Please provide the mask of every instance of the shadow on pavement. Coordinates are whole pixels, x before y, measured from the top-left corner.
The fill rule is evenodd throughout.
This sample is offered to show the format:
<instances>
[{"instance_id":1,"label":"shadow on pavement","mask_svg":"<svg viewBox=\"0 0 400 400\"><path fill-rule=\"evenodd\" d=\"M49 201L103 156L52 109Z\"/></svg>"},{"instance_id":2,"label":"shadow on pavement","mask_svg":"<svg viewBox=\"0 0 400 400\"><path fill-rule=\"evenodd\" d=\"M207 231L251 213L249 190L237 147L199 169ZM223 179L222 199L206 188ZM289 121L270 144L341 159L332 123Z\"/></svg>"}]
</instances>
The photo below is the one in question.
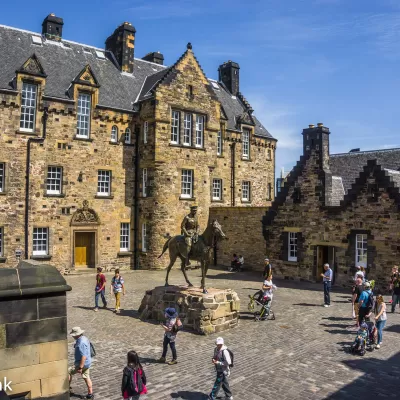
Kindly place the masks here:
<instances>
[{"instance_id":1,"label":"shadow on pavement","mask_svg":"<svg viewBox=\"0 0 400 400\"><path fill-rule=\"evenodd\" d=\"M300 306L315 307L321 307L321 305L319 304L302 303L296 303L292 305L295 306Z\"/></svg>"},{"instance_id":2,"label":"shadow on pavement","mask_svg":"<svg viewBox=\"0 0 400 400\"><path fill-rule=\"evenodd\" d=\"M392 326L385 328L384 331L392 332L396 333L400 333L400 325L392 325Z\"/></svg>"},{"instance_id":3,"label":"shadow on pavement","mask_svg":"<svg viewBox=\"0 0 400 400\"><path fill-rule=\"evenodd\" d=\"M364 372L364 375L324 399L336 400L376 398L399 398L398 391L400 356L399 352L387 360L383 360L374 358L367 358L355 357L343 362L347 367Z\"/></svg>"},{"instance_id":4,"label":"shadow on pavement","mask_svg":"<svg viewBox=\"0 0 400 400\"><path fill-rule=\"evenodd\" d=\"M326 330L324 331L332 334L345 334L343 335L348 334L346 335L350 334L354 335L355 334L354 330L353 332L349 330L345 329L334 329L330 330Z\"/></svg>"},{"instance_id":5,"label":"shadow on pavement","mask_svg":"<svg viewBox=\"0 0 400 400\"><path fill-rule=\"evenodd\" d=\"M344 328L348 327L348 324L330 324L322 323L319 325L326 327L331 327Z\"/></svg>"},{"instance_id":6,"label":"shadow on pavement","mask_svg":"<svg viewBox=\"0 0 400 400\"><path fill-rule=\"evenodd\" d=\"M188 400L206 400L208 399L208 395L205 394L200 392L178 391L180 392L171 393L171 398L177 399Z\"/></svg>"},{"instance_id":7,"label":"shadow on pavement","mask_svg":"<svg viewBox=\"0 0 400 400\"><path fill-rule=\"evenodd\" d=\"M325 320L323 319L334 321L352 321L353 319L349 317L350 318L336 317L330 316L332 317L324 317L321 319Z\"/></svg>"}]
</instances>

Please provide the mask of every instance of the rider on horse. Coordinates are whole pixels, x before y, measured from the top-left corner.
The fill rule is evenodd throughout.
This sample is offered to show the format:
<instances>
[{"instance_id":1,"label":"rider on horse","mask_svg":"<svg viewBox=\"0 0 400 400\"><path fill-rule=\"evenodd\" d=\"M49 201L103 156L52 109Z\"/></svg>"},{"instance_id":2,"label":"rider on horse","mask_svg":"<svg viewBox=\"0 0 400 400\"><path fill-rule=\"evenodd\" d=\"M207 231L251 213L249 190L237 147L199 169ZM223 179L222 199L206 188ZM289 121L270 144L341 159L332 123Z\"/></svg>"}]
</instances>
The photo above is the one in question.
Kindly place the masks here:
<instances>
[{"instance_id":1,"label":"rider on horse","mask_svg":"<svg viewBox=\"0 0 400 400\"><path fill-rule=\"evenodd\" d=\"M190 266L189 255L192 245L196 243L198 239L199 231L199 227L197 215L197 206L190 206L190 213L184 217L181 225L182 235L184 236L186 245L185 254L181 255L186 258L185 265Z\"/></svg>"}]
</instances>

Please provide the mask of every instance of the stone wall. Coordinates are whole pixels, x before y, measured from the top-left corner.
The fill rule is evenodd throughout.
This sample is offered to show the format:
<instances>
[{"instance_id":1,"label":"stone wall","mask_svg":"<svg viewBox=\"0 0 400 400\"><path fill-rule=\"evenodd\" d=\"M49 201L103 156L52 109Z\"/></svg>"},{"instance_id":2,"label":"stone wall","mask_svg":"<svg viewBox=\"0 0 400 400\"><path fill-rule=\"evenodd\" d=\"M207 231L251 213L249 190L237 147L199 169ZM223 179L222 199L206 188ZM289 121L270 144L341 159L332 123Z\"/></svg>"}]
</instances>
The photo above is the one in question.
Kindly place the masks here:
<instances>
[{"instance_id":1,"label":"stone wall","mask_svg":"<svg viewBox=\"0 0 400 400\"><path fill-rule=\"evenodd\" d=\"M210 209L210 220L217 219L220 223L224 232L229 240L224 240L218 243L217 258L218 265L230 266L231 260L234 253L238 255L243 255L245 262L245 269L258 270L263 270L266 253L266 248L265 241L262 235L262 219L269 207L219 207Z\"/></svg>"},{"instance_id":2,"label":"stone wall","mask_svg":"<svg viewBox=\"0 0 400 400\"><path fill-rule=\"evenodd\" d=\"M0 379L3 383L4 378L11 382L12 396L29 392L31 399L39 398L57 400L69 400L68 372L67 316L66 309L66 291L71 289L54 267L39 265L32 265L24 262L16 269L0 269Z\"/></svg>"}]
</instances>

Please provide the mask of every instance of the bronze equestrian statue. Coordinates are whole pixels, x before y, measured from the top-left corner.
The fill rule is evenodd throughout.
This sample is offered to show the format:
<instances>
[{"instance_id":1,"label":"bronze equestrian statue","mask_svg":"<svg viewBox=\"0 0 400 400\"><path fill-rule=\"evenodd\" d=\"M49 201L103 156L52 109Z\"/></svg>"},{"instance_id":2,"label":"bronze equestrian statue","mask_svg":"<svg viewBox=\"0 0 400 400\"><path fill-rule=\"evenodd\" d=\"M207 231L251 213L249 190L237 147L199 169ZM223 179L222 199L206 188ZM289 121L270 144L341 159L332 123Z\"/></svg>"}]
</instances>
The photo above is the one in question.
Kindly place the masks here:
<instances>
[{"instance_id":1,"label":"bronze equestrian statue","mask_svg":"<svg viewBox=\"0 0 400 400\"><path fill-rule=\"evenodd\" d=\"M190 265L189 255L192 245L196 243L198 239L199 231L199 227L197 215L197 206L190 206L190 213L186 216L184 218L181 224L181 234L184 235L185 240L186 248L182 254L185 258L185 267Z\"/></svg>"},{"instance_id":2,"label":"bronze equestrian statue","mask_svg":"<svg viewBox=\"0 0 400 400\"><path fill-rule=\"evenodd\" d=\"M215 243L223 239L227 239L227 238L217 220L210 222L203 234L199 235L196 242L191 244L191 250L187 257L188 246L184 236L180 235L169 238L164 245L163 250L159 258L169 249L170 262L167 268L167 272L165 286L169 286L168 281L169 274L178 256L181 260L181 269L188 285L189 286L193 286L188 279L185 268L188 257L189 258L200 262L202 274L201 287L203 293L207 293L205 285L205 280L210 261L211 251ZM185 222L186 216L185 218L182 224Z\"/></svg>"}]
</instances>

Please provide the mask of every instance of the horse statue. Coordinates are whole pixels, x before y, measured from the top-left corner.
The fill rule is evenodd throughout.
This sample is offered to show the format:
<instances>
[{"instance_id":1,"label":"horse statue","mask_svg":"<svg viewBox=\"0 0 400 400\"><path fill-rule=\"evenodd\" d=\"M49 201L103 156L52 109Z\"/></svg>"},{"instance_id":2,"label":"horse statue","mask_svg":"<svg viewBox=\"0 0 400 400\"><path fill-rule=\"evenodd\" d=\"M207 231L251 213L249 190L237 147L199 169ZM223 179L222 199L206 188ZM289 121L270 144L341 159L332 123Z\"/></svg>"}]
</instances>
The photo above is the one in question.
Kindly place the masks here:
<instances>
[{"instance_id":1,"label":"horse statue","mask_svg":"<svg viewBox=\"0 0 400 400\"><path fill-rule=\"evenodd\" d=\"M227 239L227 238L217 220L213 220L207 227L203 234L199 235L196 243L193 243L189 256L190 260L195 260L201 262L202 277L201 284L201 288L205 294L208 293L205 286L205 280L210 261L211 251L216 242L223 239ZM185 265L186 258L182 255L185 244L184 236L178 235L168 239L164 245L162 252L158 258L161 258L168 248L169 252L170 262L167 268L167 272L165 286L169 286L168 281L169 274L177 258L179 257L181 261L181 269L188 286L193 286L187 276Z\"/></svg>"}]
</instances>

